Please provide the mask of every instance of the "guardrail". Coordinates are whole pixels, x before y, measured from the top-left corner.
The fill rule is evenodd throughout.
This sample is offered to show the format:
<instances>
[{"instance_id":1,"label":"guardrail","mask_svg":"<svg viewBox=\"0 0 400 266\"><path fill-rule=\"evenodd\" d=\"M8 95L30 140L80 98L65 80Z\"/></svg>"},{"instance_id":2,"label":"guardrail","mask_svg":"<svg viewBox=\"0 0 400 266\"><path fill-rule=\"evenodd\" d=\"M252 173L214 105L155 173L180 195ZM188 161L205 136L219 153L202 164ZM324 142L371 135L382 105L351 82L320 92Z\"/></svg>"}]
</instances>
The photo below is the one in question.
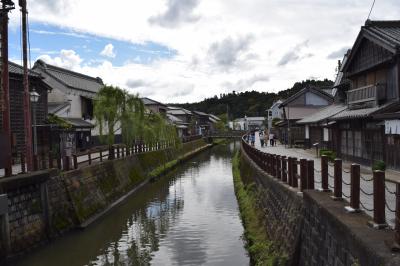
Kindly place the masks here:
<instances>
[{"instance_id":1,"label":"guardrail","mask_svg":"<svg viewBox=\"0 0 400 266\"><path fill-rule=\"evenodd\" d=\"M360 165L356 164L351 164L350 171L346 171L343 167L341 159L335 159L333 163L330 163L327 156L321 156L320 170L314 166L314 160L301 159L266 153L259 150L247 143L244 136L242 139L242 146L247 155L264 171L271 176L293 188L298 189L300 193L306 190L312 190L317 189L323 192L332 192L332 200L341 200L345 199L349 201L349 206L344 207L348 213L356 213L362 210L373 217L369 224L373 228L379 229L388 227L386 212L387 211L394 215L395 244L400 245L400 184L389 180L385 180L385 172L381 171L373 171L371 179L360 175Z\"/></svg>"},{"instance_id":2,"label":"guardrail","mask_svg":"<svg viewBox=\"0 0 400 266\"><path fill-rule=\"evenodd\" d=\"M120 158L139 153L164 149L175 144L173 141L168 141L147 143L138 141L135 144L129 147L122 144L115 144L110 147L106 146L100 146L92 148L82 152L78 152L69 156L61 156L60 154L56 154L52 152L39 152L39 154L34 157L33 171L44 170L46 169L57 168L61 170L68 171L72 169L76 169L84 165L90 165L96 162L102 162L109 159L116 158ZM12 174L15 175L22 174L27 172L25 158L25 153L20 153L20 163L14 164ZM197 135L193 136L182 137L182 143L185 143L201 139L203 135ZM0 178L8 177L0 173ZM114 155L109 157L110 152Z\"/></svg>"}]
</instances>

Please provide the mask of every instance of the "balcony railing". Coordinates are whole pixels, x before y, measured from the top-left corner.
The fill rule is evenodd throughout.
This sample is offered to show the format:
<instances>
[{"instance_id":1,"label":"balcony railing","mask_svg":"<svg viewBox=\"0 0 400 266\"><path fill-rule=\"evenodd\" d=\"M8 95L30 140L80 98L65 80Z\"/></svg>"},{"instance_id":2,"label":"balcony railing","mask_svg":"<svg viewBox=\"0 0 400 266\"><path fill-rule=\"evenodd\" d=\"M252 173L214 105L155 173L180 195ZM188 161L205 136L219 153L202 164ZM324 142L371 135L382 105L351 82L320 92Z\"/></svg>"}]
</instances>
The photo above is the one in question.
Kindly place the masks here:
<instances>
[{"instance_id":1,"label":"balcony railing","mask_svg":"<svg viewBox=\"0 0 400 266\"><path fill-rule=\"evenodd\" d=\"M386 98L386 84L378 84L376 85L370 85L350 90L347 93L347 100L349 105L353 104L357 104L367 102L373 101L377 103L380 100L382 100Z\"/></svg>"}]
</instances>

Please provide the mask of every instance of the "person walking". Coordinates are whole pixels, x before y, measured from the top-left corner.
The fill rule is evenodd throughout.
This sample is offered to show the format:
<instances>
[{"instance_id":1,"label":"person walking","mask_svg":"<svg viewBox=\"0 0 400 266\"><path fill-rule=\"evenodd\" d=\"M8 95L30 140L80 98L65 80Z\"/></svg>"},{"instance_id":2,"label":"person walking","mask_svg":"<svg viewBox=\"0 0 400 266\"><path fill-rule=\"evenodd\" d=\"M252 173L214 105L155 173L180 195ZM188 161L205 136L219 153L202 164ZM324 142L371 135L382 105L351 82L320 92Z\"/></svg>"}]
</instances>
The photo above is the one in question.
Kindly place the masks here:
<instances>
[{"instance_id":1,"label":"person walking","mask_svg":"<svg viewBox=\"0 0 400 266\"><path fill-rule=\"evenodd\" d=\"M270 146L273 147L274 145L274 135L275 134L271 133L269 135Z\"/></svg>"},{"instance_id":2,"label":"person walking","mask_svg":"<svg viewBox=\"0 0 400 266\"><path fill-rule=\"evenodd\" d=\"M260 130L259 135L259 136L261 147L264 147L264 135L262 130Z\"/></svg>"}]
</instances>

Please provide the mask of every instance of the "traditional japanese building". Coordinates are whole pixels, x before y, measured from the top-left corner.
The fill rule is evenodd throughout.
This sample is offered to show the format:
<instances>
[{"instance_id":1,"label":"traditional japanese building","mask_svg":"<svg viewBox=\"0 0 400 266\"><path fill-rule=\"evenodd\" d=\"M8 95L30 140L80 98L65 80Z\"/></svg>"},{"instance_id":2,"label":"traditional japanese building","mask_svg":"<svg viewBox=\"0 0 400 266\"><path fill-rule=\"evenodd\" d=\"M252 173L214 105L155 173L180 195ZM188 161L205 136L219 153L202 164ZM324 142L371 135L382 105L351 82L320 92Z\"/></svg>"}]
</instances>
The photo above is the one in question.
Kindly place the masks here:
<instances>
[{"instance_id":1,"label":"traditional japanese building","mask_svg":"<svg viewBox=\"0 0 400 266\"><path fill-rule=\"evenodd\" d=\"M33 70L41 74L44 79L44 83L52 89L48 96L49 108L49 113L61 119L71 125L71 129L60 132L54 132L53 144L60 145L60 150L71 149L73 153L76 150L83 150L99 144L99 130L95 126L95 122L93 117L94 105L93 101L96 94L104 85L101 79L92 77L48 64L39 59L34 65ZM59 140L54 140L59 134Z\"/></svg>"},{"instance_id":2,"label":"traditional japanese building","mask_svg":"<svg viewBox=\"0 0 400 266\"><path fill-rule=\"evenodd\" d=\"M166 115L167 111L168 110L167 105L146 97L142 98L141 99L146 108L150 110L151 112L160 114L164 116Z\"/></svg>"},{"instance_id":3,"label":"traditional japanese building","mask_svg":"<svg viewBox=\"0 0 400 266\"><path fill-rule=\"evenodd\" d=\"M282 102L279 106L283 111L283 120L278 125L277 133L282 142L292 145L297 144L304 144L306 136L306 133L304 124L297 124L298 121L314 114L323 108L328 106L333 103L333 97L331 93L332 89L325 89L310 87L306 87Z\"/></svg>"},{"instance_id":4,"label":"traditional japanese building","mask_svg":"<svg viewBox=\"0 0 400 266\"><path fill-rule=\"evenodd\" d=\"M338 87L338 92L344 99L346 109L329 118L335 125L336 134L335 149L341 158L367 164L371 164L378 160L389 161L390 153L386 150L393 144L393 138L385 134L385 117L378 114L386 114L388 118L390 113L399 102L400 64L399 58L400 48L400 21L372 21L368 20L362 28L346 61L343 65L343 78L349 81L349 86ZM389 165L398 165L394 162Z\"/></svg>"},{"instance_id":5,"label":"traditional japanese building","mask_svg":"<svg viewBox=\"0 0 400 266\"><path fill-rule=\"evenodd\" d=\"M9 82L10 112L11 134L12 138L11 142L12 146L12 151L13 163L20 162L21 155L25 155L25 131L23 103L23 94L24 90L23 85L23 67L10 61L9 64ZM39 100L35 103L31 103L31 114L35 113L35 119L32 119L32 126L36 128L37 134L36 138L37 142L37 153L40 155L48 154L49 146L49 128L46 122L47 118L47 100L50 87L45 84L40 73L31 70L28 72L29 76L29 83L30 91L35 90L39 95ZM0 129L2 126L2 117L0 114Z\"/></svg>"}]
</instances>

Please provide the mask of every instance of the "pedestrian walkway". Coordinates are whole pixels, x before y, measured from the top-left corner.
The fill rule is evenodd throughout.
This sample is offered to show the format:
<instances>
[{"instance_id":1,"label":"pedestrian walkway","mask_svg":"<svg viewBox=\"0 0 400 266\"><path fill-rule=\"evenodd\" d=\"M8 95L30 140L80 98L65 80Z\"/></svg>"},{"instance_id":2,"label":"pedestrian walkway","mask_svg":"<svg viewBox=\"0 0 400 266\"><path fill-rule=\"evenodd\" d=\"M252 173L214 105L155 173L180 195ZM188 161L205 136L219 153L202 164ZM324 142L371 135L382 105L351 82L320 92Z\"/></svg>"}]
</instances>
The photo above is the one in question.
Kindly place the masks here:
<instances>
[{"instance_id":1,"label":"pedestrian walkway","mask_svg":"<svg viewBox=\"0 0 400 266\"><path fill-rule=\"evenodd\" d=\"M316 188L321 188L321 179L320 175L321 167L321 159L317 155L315 150L307 150L296 148L288 148L283 145L279 144L273 147L269 145L261 147L259 136L256 132L256 135L255 147L260 150L266 153L289 157L294 157L298 159L303 159L314 160ZM373 212L373 193L372 170L370 167L362 166L360 168L361 175L360 186L361 187L360 200L362 204L361 208L369 215L372 216ZM396 187L395 183L400 182L400 172L389 170L384 173L386 173L386 200L387 204L386 213L387 221L393 228L395 219L395 212L396 199L395 195ZM342 175L343 181L343 195L346 201L349 201L350 193L350 170L351 162L343 162L343 171ZM334 171L332 162L329 165L329 187L333 190L333 177Z\"/></svg>"}]
</instances>

